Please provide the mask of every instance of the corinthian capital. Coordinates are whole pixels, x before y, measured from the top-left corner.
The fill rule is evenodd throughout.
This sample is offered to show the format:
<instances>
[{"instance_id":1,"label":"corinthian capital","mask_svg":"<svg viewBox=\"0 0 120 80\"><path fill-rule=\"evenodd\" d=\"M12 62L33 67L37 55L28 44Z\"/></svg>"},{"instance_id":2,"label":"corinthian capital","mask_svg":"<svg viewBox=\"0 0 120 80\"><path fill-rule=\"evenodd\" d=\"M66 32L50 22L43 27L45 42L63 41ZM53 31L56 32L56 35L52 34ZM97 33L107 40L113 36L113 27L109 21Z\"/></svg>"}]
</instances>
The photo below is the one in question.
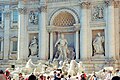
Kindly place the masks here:
<instances>
[{"instance_id":1,"label":"corinthian capital","mask_svg":"<svg viewBox=\"0 0 120 80\"><path fill-rule=\"evenodd\" d=\"M114 4L115 9L116 8L120 8L120 1L115 1Z\"/></svg>"},{"instance_id":2,"label":"corinthian capital","mask_svg":"<svg viewBox=\"0 0 120 80\"><path fill-rule=\"evenodd\" d=\"M40 12L46 12L47 10L47 6L40 6L42 7L38 8Z\"/></svg>"},{"instance_id":3,"label":"corinthian capital","mask_svg":"<svg viewBox=\"0 0 120 80\"><path fill-rule=\"evenodd\" d=\"M106 0L105 2L106 6L114 6L115 1L113 0Z\"/></svg>"},{"instance_id":4,"label":"corinthian capital","mask_svg":"<svg viewBox=\"0 0 120 80\"><path fill-rule=\"evenodd\" d=\"M90 7L90 2L83 2L80 4L81 8L84 8L89 9Z\"/></svg>"},{"instance_id":5,"label":"corinthian capital","mask_svg":"<svg viewBox=\"0 0 120 80\"><path fill-rule=\"evenodd\" d=\"M18 10L20 14L26 14L27 12L27 8L19 8Z\"/></svg>"},{"instance_id":6,"label":"corinthian capital","mask_svg":"<svg viewBox=\"0 0 120 80\"><path fill-rule=\"evenodd\" d=\"M5 17L10 17L10 11L7 11L4 13Z\"/></svg>"}]
</instances>

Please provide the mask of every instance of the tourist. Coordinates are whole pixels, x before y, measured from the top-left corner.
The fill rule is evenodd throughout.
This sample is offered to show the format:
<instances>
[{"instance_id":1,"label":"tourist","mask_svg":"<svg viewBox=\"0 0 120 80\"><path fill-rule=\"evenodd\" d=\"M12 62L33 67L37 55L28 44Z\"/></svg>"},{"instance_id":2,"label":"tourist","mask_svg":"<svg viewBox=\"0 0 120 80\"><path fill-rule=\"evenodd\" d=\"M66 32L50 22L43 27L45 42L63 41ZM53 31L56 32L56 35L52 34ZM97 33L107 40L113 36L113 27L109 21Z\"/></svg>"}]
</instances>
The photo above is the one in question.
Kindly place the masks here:
<instances>
[{"instance_id":1,"label":"tourist","mask_svg":"<svg viewBox=\"0 0 120 80\"><path fill-rule=\"evenodd\" d=\"M22 73L19 73L19 80L24 80L24 76L23 78Z\"/></svg>"},{"instance_id":2,"label":"tourist","mask_svg":"<svg viewBox=\"0 0 120 80\"><path fill-rule=\"evenodd\" d=\"M68 75L68 79L66 80L72 80L71 77L71 75Z\"/></svg>"},{"instance_id":3,"label":"tourist","mask_svg":"<svg viewBox=\"0 0 120 80\"><path fill-rule=\"evenodd\" d=\"M106 76L105 80L111 80L113 76L112 73L112 71L108 71L107 75Z\"/></svg>"},{"instance_id":4,"label":"tourist","mask_svg":"<svg viewBox=\"0 0 120 80\"><path fill-rule=\"evenodd\" d=\"M120 80L120 77L119 76L115 76L111 79L114 80Z\"/></svg>"},{"instance_id":5,"label":"tourist","mask_svg":"<svg viewBox=\"0 0 120 80\"><path fill-rule=\"evenodd\" d=\"M79 80L86 80L87 78L86 74L84 72L83 70L82 73L80 77L82 78Z\"/></svg>"},{"instance_id":6,"label":"tourist","mask_svg":"<svg viewBox=\"0 0 120 80\"><path fill-rule=\"evenodd\" d=\"M11 80L10 72L7 70L6 69L5 74L7 78L7 80Z\"/></svg>"},{"instance_id":7,"label":"tourist","mask_svg":"<svg viewBox=\"0 0 120 80\"><path fill-rule=\"evenodd\" d=\"M58 79L57 78L57 73L58 72L54 71L54 80Z\"/></svg>"},{"instance_id":8,"label":"tourist","mask_svg":"<svg viewBox=\"0 0 120 80\"><path fill-rule=\"evenodd\" d=\"M64 77L64 75L61 75L61 80L66 80Z\"/></svg>"},{"instance_id":9,"label":"tourist","mask_svg":"<svg viewBox=\"0 0 120 80\"><path fill-rule=\"evenodd\" d=\"M28 80L36 80L36 77L33 73L29 76Z\"/></svg>"},{"instance_id":10,"label":"tourist","mask_svg":"<svg viewBox=\"0 0 120 80\"><path fill-rule=\"evenodd\" d=\"M50 76L47 76L47 80L51 80Z\"/></svg>"},{"instance_id":11,"label":"tourist","mask_svg":"<svg viewBox=\"0 0 120 80\"><path fill-rule=\"evenodd\" d=\"M4 74L3 70L0 70L0 80L7 80L7 78Z\"/></svg>"}]
</instances>

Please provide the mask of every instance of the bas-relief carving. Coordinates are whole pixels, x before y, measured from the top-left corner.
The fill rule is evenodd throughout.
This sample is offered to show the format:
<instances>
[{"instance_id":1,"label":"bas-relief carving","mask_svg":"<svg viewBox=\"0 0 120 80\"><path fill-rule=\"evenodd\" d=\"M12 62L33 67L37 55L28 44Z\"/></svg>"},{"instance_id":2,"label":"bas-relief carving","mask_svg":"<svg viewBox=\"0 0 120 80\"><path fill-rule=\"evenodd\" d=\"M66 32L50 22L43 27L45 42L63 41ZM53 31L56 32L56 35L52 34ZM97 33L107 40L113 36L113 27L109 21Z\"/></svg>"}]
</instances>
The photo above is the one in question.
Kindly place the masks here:
<instances>
[{"instance_id":1,"label":"bas-relief carving","mask_svg":"<svg viewBox=\"0 0 120 80\"><path fill-rule=\"evenodd\" d=\"M29 53L28 57L37 55L38 58L38 41L35 35L30 43L29 48Z\"/></svg>"},{"instance_id":2,"label":"bas-relief carving","mask_svg":"<svg viewBox=\"0 0 120 80\"><path fill-rule=\"evenodd\" d=\"M37 12L31 11L30 10L29 17L29 22L35 25L39 24L38 23L38 16Z\"/></svg>"},{"instance_id":3,"label":"bas-relief carving","mask_svg":"<svg viewBox=\"0 0 120 80\"><path fill-rule=\"evenodd\" d=\"M105 40L104 41L104 36L102 36L100 32L98 32L94 40L93 41L93 45L92 43L93 47L93 52L92 56L97 55L101 55L101 54L105 56L105 52L104 49L103 44Z\"/></svg>"},{"instance_id":4,"label":"bas-relief carving","mask_svg":"<svg viewBox=\"0 0 120 80\"><path fill-rule=\"evenodd\" d=\"M27 8L23 7L25 8L18 8L19 13L22 14L27 14Z\"/></svg>"},{"instance_id":5,"label":"bas-relief carving","mask_svg":"<svg viewBox=\"0 0 120 80\"><path fill-rule=\"evenodd\" d=\"M103 20L104 18L104 6L102 5L96 5L92 7L92 20Z\"/></svg>"}]
</instances>

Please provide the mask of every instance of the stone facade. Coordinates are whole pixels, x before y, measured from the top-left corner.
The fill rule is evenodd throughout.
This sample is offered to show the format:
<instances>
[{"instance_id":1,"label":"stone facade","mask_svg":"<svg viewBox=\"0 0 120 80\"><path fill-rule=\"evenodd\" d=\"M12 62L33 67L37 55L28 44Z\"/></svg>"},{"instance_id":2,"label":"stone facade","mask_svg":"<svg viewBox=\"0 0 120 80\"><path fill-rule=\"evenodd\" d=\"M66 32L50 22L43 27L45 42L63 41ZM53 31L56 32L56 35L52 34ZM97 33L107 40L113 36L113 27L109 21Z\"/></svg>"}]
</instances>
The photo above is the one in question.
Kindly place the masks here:
<instances>
[{"instance_id":1,"label":"stone facade","mask_svg":"<svg viewBox=\"0 0 120 80\"><path fill-rule=\"evenodd\" d=\"M120 1L118 0L65 0L47 0L49 1L43 0L28 0L30 1L24 0L19 1L15 0L7 0L5 1L0 1L1 6L0 9L0 20L1 18L0 27L0 57L1 61L8 60L15 60L13 61L22 60L27 60L31 58L41 60L53 60L54 56L57 51L56 47L54 46L56 42L59 38L61 33L65 35L63 36L67 39L68 43L68 47L70 47L74 49L75 55L75 59L83 61L86 65L89 64L91 65L95 63L99 65L99 60L102 67L103 66L107 63L111 66L116 67L120 67L120 28L119 30L120 22ZM101 33L102 36L104 36L104 41L102 44L102 46L104 50L104 54L96 54L93 56L94 52L93 41L98 33ZM37 48L37 53L35 53L39 55L32 55L28 56L30 53L29 47L32 40L35 35L36 38L38 47ZM14 21L15 20L17 15L17 19L16 22ZM15 14L14 11L18 11ZM112 65L112 61L114 64L116 65Z\"/></svg>"}]
</instances>

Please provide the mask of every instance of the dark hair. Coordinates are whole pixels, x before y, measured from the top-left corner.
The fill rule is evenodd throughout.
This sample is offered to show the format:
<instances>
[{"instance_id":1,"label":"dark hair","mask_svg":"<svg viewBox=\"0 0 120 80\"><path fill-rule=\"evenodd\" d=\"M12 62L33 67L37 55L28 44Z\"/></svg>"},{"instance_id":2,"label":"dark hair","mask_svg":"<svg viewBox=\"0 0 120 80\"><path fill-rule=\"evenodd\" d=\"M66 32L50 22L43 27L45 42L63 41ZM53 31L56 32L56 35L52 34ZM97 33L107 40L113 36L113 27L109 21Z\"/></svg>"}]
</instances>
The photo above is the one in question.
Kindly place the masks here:
<instances>
[{"instance_id":1,"label":"dark hair","mask_svg":"<svg viewBox=\"0 0 120 80\"><path fill-rule=\"evenodd\" d=\"M0 74L4 74L3 70L0 70Z\"/></svg>"},{"instance_id":2,"label":"dark hair","mask_svg":"<svg viewBox=\"0 0 120 80\"><path fill-rule=\"evenodd\" d=\"M47 79L51 78L49 77L51 76L47 76Z\"/></svg>"},{"instance_id":3,"label":"dark hair","mask_svg":"<svg viewBox=\"0 0 120 80\"><path fill-rule=\"evenodd\" d=\"M64 78L64 75L61 75L61 78Z\"/></svg>"},{"instance_id":4,"label":"dark hair","mask_svg":"<svg viewBox=\"0 0 120 80\"><path fill-rule=\"evenodd\" d=\"M120 77L119 76L115 76L111 79L114 80L120 80Z\"/></svg>"},{"instance_id":5,"label":"dark hair","mask_svg":"<svg viewBox=\"0 0 120 80\"><path fill-rule=\"evenodd\" d=\"M71 76L72 75L68 75L69 79Z\"/></svg>"}]
</instances>

